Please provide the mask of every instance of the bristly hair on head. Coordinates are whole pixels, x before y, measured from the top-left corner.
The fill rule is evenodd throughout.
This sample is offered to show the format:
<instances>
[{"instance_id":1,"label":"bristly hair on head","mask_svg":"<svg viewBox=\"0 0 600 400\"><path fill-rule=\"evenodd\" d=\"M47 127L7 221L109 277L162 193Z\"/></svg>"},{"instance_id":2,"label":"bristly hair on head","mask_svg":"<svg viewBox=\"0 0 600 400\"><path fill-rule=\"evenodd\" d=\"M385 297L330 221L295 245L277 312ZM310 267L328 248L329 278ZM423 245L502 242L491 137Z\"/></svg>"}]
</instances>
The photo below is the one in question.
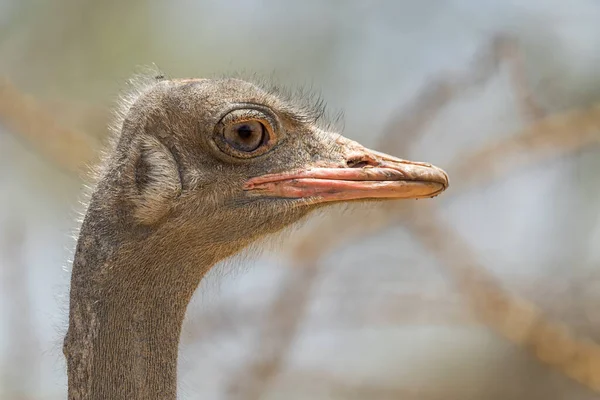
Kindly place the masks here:
<instances>
[{"instance_id":1,"label":"bristly hair on head","mask_svg":"<svg viewBox=\"0 0 600 400\"><path fill-rule=\"evenodd\" d=\"M226 74L208 74L207 78L218 79L240 79L251 83L262 89L265 93L281 99L283 104L289 107L287 111L302 122L315 125L325 130L336 130L341 131L343 127L343 111L338 111L334 114L329 113L325 101L321 95L321 91L312 84L295 85L283 84L274 71L268 75L246 72L242 70ZM126 87L119 95L112 122L109 127L112 133L110 145L114 147L114 141L121 129L122 124L131 107L137 99L151 88L158 82L171 78L154 64L149 66L138 67L135 74L126 82Z\"/></svg>"},{"instance_id":2,"label":"bristly hair on head","mask_svg":"<svg viewBox=\"0 0 600 400\"><path fill-rule=\"evenodd\" d=\"M109 126L111 133L111 140L114 141L116 136L120 133L123 122L132 106L138 98L154 86L158 82L169 79L166 74L154 64L149 66L142 66L137 68L135 74L126 81L124 89L119 93L113 113L113 119Z\"/></svg>"},{"instance_id":3,"label":"bristly hair on head","mask_svg":"<svg viewBox=\"0 0 600 400\"><path fill-rule=\"evenodd\" d=\"M231 78L243 80L251 83L262 89L268 94L282 100L282 105L288 107L287 111L301 122L311 124L325 130L339 130L343 122L343 112L339 111L334 114L330 114L326 103L319 89L313 84L291 84L288 82L284 84L274 71L267 75L254 72L250 73L242 70L226 74L215 75L214 79L224 79Z\"/></svg>"}]
</instances>

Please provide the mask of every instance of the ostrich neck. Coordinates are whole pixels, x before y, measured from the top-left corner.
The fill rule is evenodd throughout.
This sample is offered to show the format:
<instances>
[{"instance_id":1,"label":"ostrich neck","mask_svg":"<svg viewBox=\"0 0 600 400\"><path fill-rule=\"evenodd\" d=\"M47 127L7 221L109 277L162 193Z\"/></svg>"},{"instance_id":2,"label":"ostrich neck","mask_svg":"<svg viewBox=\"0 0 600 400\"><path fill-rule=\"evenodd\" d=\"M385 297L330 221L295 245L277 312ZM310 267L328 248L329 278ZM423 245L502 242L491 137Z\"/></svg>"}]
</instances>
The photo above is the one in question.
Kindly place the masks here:
<instances>
[{"instance_id":1,"label":"ostrich neck","mask_svg":"<svg viewBox=\"0 0 600 400\"><path fill-rule=\"evenodd\" d=\"M88 213L81 230L73 264L71 282L69 327L64 346L68 372L68 396L69 400L124 399L151 399L176 400L177 374L177 358L179 339L186 308L204 273L218 260L210 256L194 255L193 267L186 264L185 251L176 253L151 235L134 243L114 234L111 226L102 226L93 222Z\"/></svg>"}]
</instances>

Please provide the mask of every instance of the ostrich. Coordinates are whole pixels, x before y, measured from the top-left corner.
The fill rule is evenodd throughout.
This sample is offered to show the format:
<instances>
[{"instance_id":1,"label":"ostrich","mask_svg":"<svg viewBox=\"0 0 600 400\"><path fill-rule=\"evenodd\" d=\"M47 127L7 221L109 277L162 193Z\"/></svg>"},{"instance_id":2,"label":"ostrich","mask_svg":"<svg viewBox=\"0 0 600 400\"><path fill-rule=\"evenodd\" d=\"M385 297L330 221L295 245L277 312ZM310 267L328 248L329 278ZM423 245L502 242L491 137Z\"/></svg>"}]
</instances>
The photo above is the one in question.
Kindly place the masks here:
<instances>
[{"instance_id":1,"label":"ostrich","mask_svg":"<svg viewBox=\"0 0 600 400\"><path fill-rule=\"evenodd\" d=\"M320 207L341 202L434 197L448 187L448 178L444 171L429 164L403 160L371 150L317 125L321 112L296 102L281 92L237 79L168 79L157 77L146 84L126 107L111 151L107 156L92 194L79 234L74 256L70 288L69 325L63 348L68 368L68 399L73 400L176 399L176 370L179 338L186 308L201 279L214 264L235 254L264 236L281 231Z\"/></svg>"}]
</instances>

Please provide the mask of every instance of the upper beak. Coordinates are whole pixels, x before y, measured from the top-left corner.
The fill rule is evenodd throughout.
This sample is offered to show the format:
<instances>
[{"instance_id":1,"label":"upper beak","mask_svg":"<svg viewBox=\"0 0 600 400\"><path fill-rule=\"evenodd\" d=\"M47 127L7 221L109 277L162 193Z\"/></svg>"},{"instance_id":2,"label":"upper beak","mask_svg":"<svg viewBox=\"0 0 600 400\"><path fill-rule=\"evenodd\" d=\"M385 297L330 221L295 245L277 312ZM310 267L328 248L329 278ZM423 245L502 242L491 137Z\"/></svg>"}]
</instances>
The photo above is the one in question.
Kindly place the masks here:
<instances>
[{"instance_id":1,"label":"upper beak","mask_svg":"<svg viewBox=\"0 0 600 400\"><path fill-rule=\"evenodd\" d=\"M404 160L368 149L361 146L347 155L345 166L313 167L302 170L260 176L249 179L244 186L245 190L272 197L300 199L298 198L310 199L312 203L376 199L413 199L435 197L448 187L448 176L443 170L430 164Z\"/></svg>"}]
</instances>

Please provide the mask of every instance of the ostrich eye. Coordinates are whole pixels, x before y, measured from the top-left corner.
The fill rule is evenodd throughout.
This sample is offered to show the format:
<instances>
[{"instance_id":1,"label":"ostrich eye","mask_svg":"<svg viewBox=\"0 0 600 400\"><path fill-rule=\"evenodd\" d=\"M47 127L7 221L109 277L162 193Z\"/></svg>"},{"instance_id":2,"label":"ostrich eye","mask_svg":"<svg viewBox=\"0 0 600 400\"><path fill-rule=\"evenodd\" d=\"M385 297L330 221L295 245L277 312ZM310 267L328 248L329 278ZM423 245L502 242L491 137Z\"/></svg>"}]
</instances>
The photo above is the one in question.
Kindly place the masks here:
<instances>
[{"instance_id":1,"label":"ostrich eye","mask_svg":"<svg viewBox=\"0 0 600 400\"><path fill-rule=\"evenodd\" d=\"M237 151L249 153L255 151L263 144L264 144L267 137L265 125L257 120L250 120L227 125L224 130L224 140Z\"/></svg>"},{"instance_id":2,"label":"ostrich eye","mask_svg":"<svg viewBox=\"0 0 600 400\"><path fill-rule=\"evenodd\" d=\"M279 136L278 121L267 111L249 108L234 110L225 115L217 125L214 132L213 141L221 152L231 157L238 159L249 159L263 154L267 152L278 142Z\"/></svg>"}]
</instances>

